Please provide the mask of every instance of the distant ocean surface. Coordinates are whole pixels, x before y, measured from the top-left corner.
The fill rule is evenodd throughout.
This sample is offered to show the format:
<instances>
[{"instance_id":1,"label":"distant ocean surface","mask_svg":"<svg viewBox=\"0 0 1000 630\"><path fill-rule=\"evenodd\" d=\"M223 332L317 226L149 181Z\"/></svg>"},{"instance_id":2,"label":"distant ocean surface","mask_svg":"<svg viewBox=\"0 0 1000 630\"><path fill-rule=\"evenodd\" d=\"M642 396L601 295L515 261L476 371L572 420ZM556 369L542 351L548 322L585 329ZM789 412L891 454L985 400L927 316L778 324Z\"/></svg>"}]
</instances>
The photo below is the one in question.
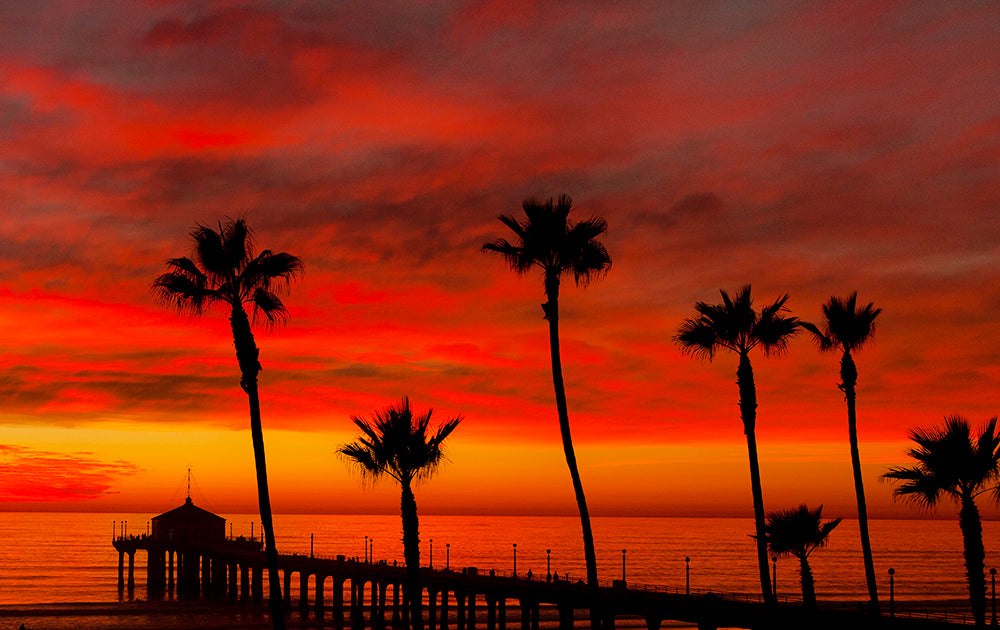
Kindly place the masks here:
<instances>
[{"instance_id":1,"label":"distant ocean surface","mask_svg":"<svg viewBox=\"0 0 1000 630\"><path fill-rule=\"evenodd\" d=\"M0 513L0 605L19 605L117 602L117 553L111 545L112 530L127 520L129 534L143 534L154 514ZM627 583L683 589L685 585L685 557L690 557L691 589L759 594L751 518L593 518L600 578L608 581L621 578L623 548ZM552 570L576 580L585 577L579 519L575 517L421 516L421 565L441 568L448 562L453 570L468 566L508 573L513 569L515 542L518 574L531 573L545 579L547 553L550 548ZM870 525L881 598L888 600L888 569L894 567L896 600L953 600L967 597L964 575L961 534L956 520L873 520ZM388 515L276 515L275 524L279 552L309 554L312 534L315 556L365 556L365 535L373 541L374 559L403 563L399 516ZM866 591L856 521L846 520L832 533L829 546L816 551L811 558L819 600L864 600ZM794 559L784 558L777 563L778 595L799 595L798 566ZM260 534L257 515L223 514L234 535ZM988 570L1000 549L1000 523L983 522ZM145 599L145 554L136 554L136 597Z\"/></svg>"}]
</instances>

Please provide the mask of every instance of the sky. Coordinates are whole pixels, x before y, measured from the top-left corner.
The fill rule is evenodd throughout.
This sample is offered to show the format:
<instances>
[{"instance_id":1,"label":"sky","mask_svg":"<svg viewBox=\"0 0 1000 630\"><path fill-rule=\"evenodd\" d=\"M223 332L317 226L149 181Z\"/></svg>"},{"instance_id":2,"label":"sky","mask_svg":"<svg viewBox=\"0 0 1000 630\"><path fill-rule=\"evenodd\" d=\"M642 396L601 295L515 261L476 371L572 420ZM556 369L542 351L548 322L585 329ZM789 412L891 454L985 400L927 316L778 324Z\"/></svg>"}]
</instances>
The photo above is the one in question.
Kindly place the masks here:
<instances>
[{"instance_id":1,"label":"sky","mask_svg":"<svg viewBox=\"0 0 1000 630\"><path fill-rule=\"evenodd\" d=\"M260 384L272 503L278 513L394 513L399 489L364 486L334 451L355 436L351 415L366 416L405 397L437 421L462 416L439 474L416 490L422 513L575 514L575 501L561 446L552 388L541 277L516 275L480 246L509 232L496 217L520 214L523 199L572 196L575 220L604 217L613 265L606 277L582 289L563 282L561 337L572 432L592 514L752 516L746 446L737 406L736 357L722 353L709 362L680 353L672 338L695 304L751 283L758 306L787 293L792 315L819 322L824 301L853 292L882 309L873 343L857 355L860 451L872 516L927 516L893 500L879 474L907 462L908 431L959 413L979 425L1000 411L1000 112L998 106L1000 6L993 2L477 2L274 2L119 0L95 2L9 0L0 5L0 509L160 513L182 502L190 465L199 495L219 512L254 512L256 499L247 409L225 314L184 317L157 303L149 288L168 258L190 254L193 227L245 216L260 247L298 255L305 269L284 297L291 316L280 329L255 328L263 367ZM844 400L837 388L839 359L802 335L780 356L753 355L759 402L757 431L766 510L824 504L828 516L855 517ZM949 519L958 512L946 503L931 515Z\"/></svg>"}]
</instances>

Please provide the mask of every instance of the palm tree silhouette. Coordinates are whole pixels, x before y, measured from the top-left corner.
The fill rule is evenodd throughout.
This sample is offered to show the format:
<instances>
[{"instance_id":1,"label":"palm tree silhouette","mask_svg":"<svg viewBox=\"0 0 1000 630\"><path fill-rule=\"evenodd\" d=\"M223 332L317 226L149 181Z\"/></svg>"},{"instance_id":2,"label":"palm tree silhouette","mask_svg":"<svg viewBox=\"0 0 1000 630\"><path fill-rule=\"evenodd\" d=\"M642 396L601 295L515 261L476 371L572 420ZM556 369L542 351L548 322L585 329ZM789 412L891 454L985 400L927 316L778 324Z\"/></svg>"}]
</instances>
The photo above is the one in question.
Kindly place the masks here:
<instances>
[{"instance_id":1,"label":"palm tree silhouette","mask_svg":"<svg viewBox=\"0 0 1000 630\"><path fill-rule=\"evenodd\" d=\"M772 512L768 513L764 532L766 541L775 556L791 555L800 561L800 579L804 604L807 608L816 609L816 598L813 574L808 561L809 555L816 549L826 545L828 536L841 522L840 518L824 523L821 520L822 504L814 511L810 511L807 505L803 504L797 509Z\"/></svg>"},{"instance_id":2,"label":"palm tree silhouette","mask_svg":"<svg viewBox=\"0 0 1000 630\"><path fill-rule=\"evenodd\" d=\"M286 252L272 253L269 249L255 253L252 234L243 218L219 223L219 230L199 224L191 233L194 243L195 260L185 257L169 259L166 263L169 270L155 279L151 287L160 302L175 306L178 311L200 316L207 308L219 308L228 313L238 362L241 372L241 386L248 396L250 411L250 425L256 470L260 516L265 536L265 546L273 627L283 629L285 623L268 487L257 378L260 371L259 355L245 307L250 305L255 322L262 315L270 326L279 325L287 316L287 311L277 294L278 289L284 289L302 268L301 260Z\"/></svg>"},{"instance_id":3,"label":"palm tree silhouette","mask_svg":"<svg viewBox=\"0 0 1000 630\"><path fill-rule=\"evenodd\" d=\"M410 627L419 630L423 627L421 606L422 598L419 573L419 521L412 485L433 476L444 457L443 442L461 421L461 417L452 418L439 426L433 435L428 434L431 412L415 417L411 411L408 398L404 397L401 403L376 412L371 420L353 415L352 420L363 433L356 441L338 447L337 452L367 480L373 483L386 475L398 482L401 488L401 512L404 553L407 575L406 593L409 604Z\"/></svg>"},{"instance_id":4,"label":"palm tree silhouette","mask_svg":"<svg viewBox=\"0 0 1000 630\"><path fill-rule=\"evenodd\" d=\"M852 353L865 345L873 337L876 317L882 312L870 302L862 308L857 308L857 292L853 292L847 299L832 297L822 308L824 316L823 330L810 323L803 322L803 326L812 333L823 351L842 350L840 370L841 382L839 386L846 398L851 456L858 512L858 519L867 585L872 614L880 614L874 565L869 533L868 521L859 450L856 413L856 386L858 374Z\"/></svg>"},{"instance_id":5,"label":"palm tree silhouette","mask_svg":"<svg viewBox=\"0 0 1000 630\"><path fill-rule=\"evenodd\" d=\"M996 482L1000 476L1000 436L996 432L997 418L992 418L977 437L973 438L969 420L955 414L946 418L943 428L910 430L910 438L918 445L907 452L917 463L912 467L893 467L881 478L896 483L893 489L894 497L908 499L925 508L934 507L943 494L960 504L959 524L963 535L963 547L971 607L976 624L981 626L985 624L985 602L986 592L984 567L985 557L981 518L974 499L982 493L993 491L996 500L998 487Z\"/></svg>"},{"instance_id":6,"label":"palm tree silhouette","mask_svg":"<svg viewBox=\"0 0 1000 630\"><path fill-rule=\"evenodd\" d=\"M766 356L786 351L788 341L800 331L801 323L797 318L785 315L788 294L781 296L772 304L761 309L759 313L753 309L750 285L744 285L732 299L725 290L721 290L722 304L696 303L695 308L699 315L685 320L675 336L675 341L684 352L711 360L719 349L729 350L739 355L737 375L740 411L748 446L760 580L765 602L774 603L767 561L767 544L764 536L765 520L755 433L757 400L752 367L749 356L750 351L759 346Z\"/></svg>"},{"instance_id":7,"label":"palm tree silhouette","mask_svg":"<svg viewBox=\"0 0 1000 630\"><path fill-rule=\"evenodd\" d=\"M581 519L588 584L592 596L591 627L597 629L600 625L597 602L598 584L595 545L584 491L578 468L570 429L559 347L559 289L562 272L571 272L578 286L585 286L595 278L604 277L611 265L610 256L598 238L607 232L607 222L596 217L575 223L569 221L568 216L572 209L571 199L563 194L555 204L551 198L543 204L529 198L521 204L528 220L522 221L508 215L501 215L498 219L515 233L517 240L513 244L502 238L483 244L483 250L500 254L515 272L522 275L537 267L542 271L546 298L542 308L548 323L553 382L564 453L570 472Z\"/></svg>"}]
</instances>

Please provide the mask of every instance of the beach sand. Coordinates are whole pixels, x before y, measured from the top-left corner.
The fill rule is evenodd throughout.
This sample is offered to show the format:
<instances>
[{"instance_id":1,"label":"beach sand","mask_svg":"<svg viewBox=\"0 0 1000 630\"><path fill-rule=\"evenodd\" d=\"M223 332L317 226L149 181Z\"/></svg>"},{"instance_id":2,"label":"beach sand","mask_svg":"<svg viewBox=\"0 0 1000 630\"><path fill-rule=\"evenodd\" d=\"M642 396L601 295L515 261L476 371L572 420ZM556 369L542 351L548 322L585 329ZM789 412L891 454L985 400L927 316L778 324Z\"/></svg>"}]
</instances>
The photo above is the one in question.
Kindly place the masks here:
<instances>
[{"instance_id":1,"label":"beach sand","mask_svg":"<svg viewBox=\"0 0 1000 630\"><path fill-rule=\"evenodd\" d=\"M271 627L269 612L266 607L197 600L193 601L143 601L100 603L68 603L0 606L0 630L18 630L22 623L27 630L64 630L68 628L86 630L257 630ZM896 601L895 612L898 617L928 617L938 620L971 623L967 600ZM319 620L303 615L296 609L288 614L288 628L338 628L332 619ZM540 611L540 625L543 630L553 630L558 627L558 615L555 607L543 607ZM616 621L616 629L646 628L642 618L619 617ZM507 616L507 629L516 630L520 627L519 610L511 606ZM660 628L673 630L693 628L689 623L664 621ZM579 611L574 627L581 630L590 628L584 611ZM477 629L486 630L485 612L477 616ZM821 607L839 608L850 605L846 603L822 602ZM452 614L448 628L457 628L456 621ZM990 602L987 602L987 623L991 618ZM883 601L883 614L888 615L888 603Z\"/></svg>"},{"instance_id":2,"label":"beach sand","mask_svg":"<svg viewBox=\"0 0 1000 630\"><path fill-rule=\"evenodd\" d=\"M23 623L28 630L62 630L68 628L94 630L255 630L271 627L269 612L265 606L251 606L217 602L199 601L184 602L172 601L135 601L115 603L71 603L0 606L0 630L17 630ZM289 611L288 628L337 628L330 617L322 621L309 617L304 618L297 610ZM543 629L549 630L558 627L557 612L554 607L543 607L540 611L540 624ZM642 619L620 618L616 624L618 628L646 628ZM520 627L520 618L516 607L508 610L508 630L515 630ZM485 611L477 616L477 629L486 630ZM664 622L663 628L691 628L690 624ZM576 619L576 626L582 630L590 627L585 617ZM453 629L457 627L453 615L448 626Z\"/></svg>"}]
</instances>

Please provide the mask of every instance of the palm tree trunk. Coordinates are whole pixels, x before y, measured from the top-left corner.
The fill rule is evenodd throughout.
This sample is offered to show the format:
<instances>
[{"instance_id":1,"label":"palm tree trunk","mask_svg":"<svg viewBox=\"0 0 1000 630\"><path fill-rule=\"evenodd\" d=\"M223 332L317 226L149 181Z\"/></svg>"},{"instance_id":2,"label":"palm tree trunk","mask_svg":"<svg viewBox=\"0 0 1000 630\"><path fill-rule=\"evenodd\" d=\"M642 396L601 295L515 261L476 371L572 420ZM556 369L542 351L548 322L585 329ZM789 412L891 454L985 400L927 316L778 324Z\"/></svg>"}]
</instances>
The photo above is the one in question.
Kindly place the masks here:
<instances>
[{"instance_id":1,"label":"palm tree trunk","mask_svg":"<svg viewBox=\"0 0 1000 630\"><path fill-rule=\"evenodd\" d=\"M804 606L808 609L816 609L816 599L814 578L806 556L803 555L799 557L800 563L800 579Z\"/></svg>"},{"instance_id":2,"label":"palm tree trunk","mask_svg":"<svg viewBox=\"0 0 1000 630\"><path fill-rule=\"evenodd\" d=\"M960 525L963 536L964 553L971 608L974 619L977 626L985 626L985 600L986 596L985 575L985 555L980 514L972 496L963 492L961 503L960 518Z\"/></svg>"},{"instance_id":3,"label":"palm tree trunk","mask_svg":"<svg viewBox=\"0 0 1000 630\"><path fill-rule=\"evenodd\" d=\"M868 521L859 450L856 413L856 392L857 372L855 364L849 351L845 349L841 363L841 388L844 393L847 405L850 449L858 512L858 518L866 579L870 601L870 612L874 615L880 614L875 572L869 532Z\"/></svg>"},{"instance_id":4,"label":"palm tree trunk","mask_svg":"<svg viewBox=\"0 0 1000 630\"><path fill-rule=\"evenodd\" d=\"M752 368L749 358L745 353L741 353L737 374L737 381L740 399L739 404L747 442L755 523L755 532L760 580L764 601L768 603L775 603L774 596L771 587L768 563L767 544L765 533L765 518L755 433L756 410L757 406L755 386Z\"/></svg>"},{"instance_id":5,"label":"palm tree trunk","mask_svg":"<svg viewBox=\"0 0 1000 630\"><path fill-rule=\"evenodd\" d=\"M410 629L415 630L422 630L422 590L420 584L419 555L419 526L417 508L414 495L409 484L402 482L401 505L401 511L403 536L404 559L406 566L406 590L409 607Z\"/></svg>"},{"instance_id":6,"label":"palm tree trunk","mask_svg":"<svg viewBox=\"0 0 1000 630\"><path fill-rule=\"evenodd\" d=\"M568 411L561 366L558 324L559 319L558 304L559 280L558 276L547 275L545 282L546 295L549 300L542 306L549 324L549 333L553 381L561 434L565 456L572 480L581 521L587 577L591 600L590 613L590 625L593 630L600 630L601 620L595 546L587 504L573 446L568 415Z\"/></svg>"},{"instance_id":7,"label":"palm tree trunk","mask_svg":"<svg viewBox=\"0 0 1000 630\"><path fill-rule=\"evenodd\" d=\"M242 375L241 385L248 397L250 410L250 424L256 471L260 516L265 538L265 556L268 568L269 600L272 618L272 627L276 630L284 630L286 626L278 568L278 553L276 549L268 486L258 389L257 376L261 368L258 359L259 355L245 311L240 307L234 307L230 319L236 352Z\"/></svg>"}]
</instances>

